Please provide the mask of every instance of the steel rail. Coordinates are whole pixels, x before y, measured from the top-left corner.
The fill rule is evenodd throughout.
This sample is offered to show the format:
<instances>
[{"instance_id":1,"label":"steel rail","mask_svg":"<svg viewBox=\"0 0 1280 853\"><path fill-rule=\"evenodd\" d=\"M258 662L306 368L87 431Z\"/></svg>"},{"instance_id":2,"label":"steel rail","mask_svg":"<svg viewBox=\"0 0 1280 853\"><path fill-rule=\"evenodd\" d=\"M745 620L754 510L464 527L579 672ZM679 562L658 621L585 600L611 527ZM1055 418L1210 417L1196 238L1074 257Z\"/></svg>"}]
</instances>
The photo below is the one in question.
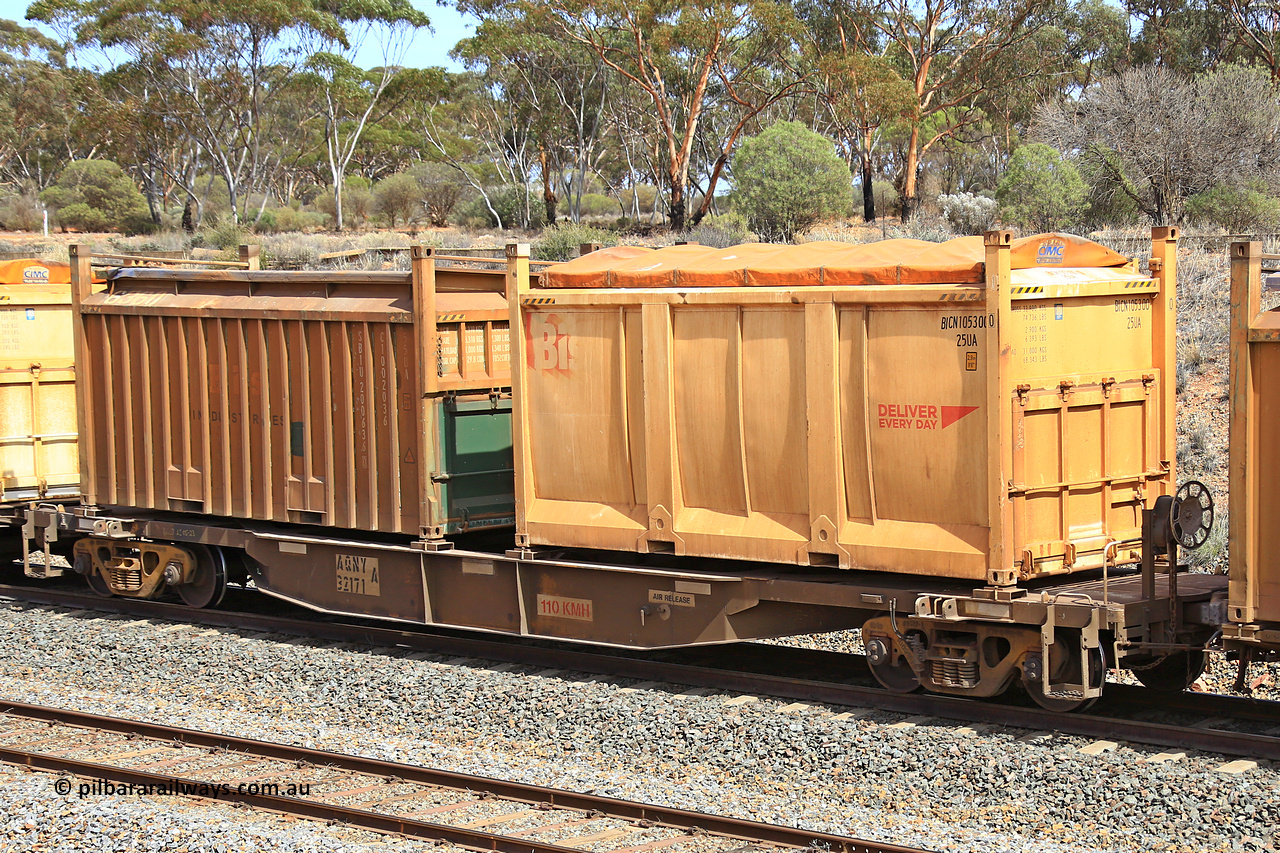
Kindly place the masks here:
<instances>
[{"instance_id":1,"label":"steel rail","mask_svg":"<svg viewBox=\"0 0 1280 853\"><path fill-rule=\"evenodd\" d=\"M875 687L620 654L475 637L419 632L378 626L197 609L151 601L115 598L22 586L0 585L0 595L30 602L260 632L268 632L561 669L614 677L631 678L836 705L860 707L974 723L1029 729L1276 761L1280 759L1280 736L1077 713L1060 714L1035 707L1020 707L970 699L922 693L898 694ZM1185 714L1206 718L1249 719L1280 724L1280 702L1203 694L1160 694L1155 702L1149 689L1113 684L1108 686L1103 707ZM713 654L716 647L685 649L690 654ZM805 650L794 649L787 652L803 656Z\"/></svg>"},{"instance_id":2,"label":"steel rail","mask_svg":"<svg viewBox=\"0 0 1280 853\"><path fill-rule=\"evenodd\" d=\"M10 716L246 755L252 757L304 764L474 794L480 793L511 801L590 813L596 816L789 848L812 848L843 853L921 853L918 849L813 831L497 779L298 746L9 701L0 701L0 712ZM332 820L363 828L423 838L439 838L468 848L516 853L565 853L578 848L485 832L478 829L435 823L301 798L228 790L217 798L240 801L256 807L323 820ZM208 781L0 746L0 760L46 770L137 785L197 786L215 784Z\"/></svg>"}]
</instances>

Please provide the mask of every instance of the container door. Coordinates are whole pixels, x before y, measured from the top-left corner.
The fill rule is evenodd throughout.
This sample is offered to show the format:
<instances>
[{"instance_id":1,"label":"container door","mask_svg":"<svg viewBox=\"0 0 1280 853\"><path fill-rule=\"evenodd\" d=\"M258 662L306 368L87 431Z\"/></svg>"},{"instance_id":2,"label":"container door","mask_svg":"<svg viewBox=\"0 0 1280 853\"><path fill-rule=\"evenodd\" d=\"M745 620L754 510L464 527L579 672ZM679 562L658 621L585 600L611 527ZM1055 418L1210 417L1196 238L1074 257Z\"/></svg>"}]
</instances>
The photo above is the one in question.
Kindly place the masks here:
<instances>
[{"instance_id":1,"label":"container door","mask_svg":"<svg viewBox=\"0 0 1280 853\"><path fill-rule=\"evenodd\" d=\"M1107 542L1140 537L1142 507L1169 486L1172 460L1162 459L1161 429L1165 418L1163 384L1166 379L1156 367L1152 307L1159 290L1156 282L1134 276L1132 281L1087 281L1086 270L1063 270L1084 279L1067 284L1050 279L1033 288L1023 288L1032 298L1013 297L1012 409L1010 506L1013 526L1014 561L1022 561L1024 575L1100 566Z\"/></svg>"}]
</instances>

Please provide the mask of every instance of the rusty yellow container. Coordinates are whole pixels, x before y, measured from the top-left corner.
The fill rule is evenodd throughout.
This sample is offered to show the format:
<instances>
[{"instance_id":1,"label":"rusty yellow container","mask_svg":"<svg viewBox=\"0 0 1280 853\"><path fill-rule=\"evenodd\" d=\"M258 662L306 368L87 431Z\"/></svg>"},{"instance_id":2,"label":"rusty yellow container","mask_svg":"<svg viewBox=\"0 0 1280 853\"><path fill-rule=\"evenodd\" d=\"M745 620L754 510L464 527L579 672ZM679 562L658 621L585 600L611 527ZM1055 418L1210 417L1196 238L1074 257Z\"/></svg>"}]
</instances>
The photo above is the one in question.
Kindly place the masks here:
<instances>
[{"instance_id":1,"label":"rusty yellow container","mask_svg":"<svg viewBox=\"0 0 1280 853\"><path fill-rule=\"evenodd\" d=\"M604 250L545 270L535 288L517 246L508 262L512 325L522 331L523 357L515 360L517 538L521 547L575 547L945 576L1006 585L1023 578L1102 566L1109 543L1140 537L1141 508L1174 486L1174 276L1176 229L1160 229L1154 234L1152 277L1131 261L1080 237L1052 234L1014 240L1007 231L935 244L905 239L861 246L838 244Z\"/></svg>"},{"instance_id":2,"label":"rusty yellow container","mask_svg":"<svg viewBox=\"0 0 1280 853\"><path fill-rule=\"evenodd\" d=\"M96 504L439 538L452 533L512 524L508 327L504 272L460 258L443 258L415 247L411 272L304 272L127 268L108 273L103 291L88 293L90 259L83 247L72 246L77 319L84 364L80 390L86 499Z\"/></svg>"},{"instance_id":3,"label":"rusty yellow container","mask_svg":"<svg viewBox=\"0 0 1280 853\"><path fill-rule=\"evenodd\" d=\"M1229 581L1228 616L1231 624L1224 626L1224 638L1280 645L1280 427L1280 308L1262 310L1262 244L1257 242L1240 242L1231 246L1230 433Z\"/></svg>"},{"instance_id":4,"label":"rusty yellow container","mask_svg":"<svg viewBox=\"0 0 1280 853\"><path fill-rule=\"evenodd\" d=\"M69 265L33 259L0 262L0 501L66 498L79 494L79 466L77 452L74 349Z\"/></svg>"}]
</instances>

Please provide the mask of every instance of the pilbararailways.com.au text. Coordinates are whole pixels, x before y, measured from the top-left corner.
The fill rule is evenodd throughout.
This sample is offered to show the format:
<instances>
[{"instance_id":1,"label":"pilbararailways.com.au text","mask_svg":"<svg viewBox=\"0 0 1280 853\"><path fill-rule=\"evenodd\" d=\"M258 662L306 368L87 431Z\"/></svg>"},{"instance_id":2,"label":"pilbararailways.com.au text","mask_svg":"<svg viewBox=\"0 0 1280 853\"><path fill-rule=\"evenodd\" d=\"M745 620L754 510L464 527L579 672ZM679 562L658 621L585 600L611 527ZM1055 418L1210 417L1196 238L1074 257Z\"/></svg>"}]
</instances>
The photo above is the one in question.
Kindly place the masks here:
<instances>
[{"instance_id":1,"label":"pilbararailways.com.au text","mask_svg":"<svg viewBox=\"0 0 1280 853\"><path fill-rule=\"evenodd\" d=\"M115 796L120 797L187 796L217 799L222 797L239 796L277 796L288 797L309 796L311 783L290 784L268 783L239 783L235 785L223 783L211 783L178 780L162 783L140 784L99 780L73 782L65 777L55 781L55 790L59 795L68 796L74 793L79 798Z\"/></svg>"}]
</instances>

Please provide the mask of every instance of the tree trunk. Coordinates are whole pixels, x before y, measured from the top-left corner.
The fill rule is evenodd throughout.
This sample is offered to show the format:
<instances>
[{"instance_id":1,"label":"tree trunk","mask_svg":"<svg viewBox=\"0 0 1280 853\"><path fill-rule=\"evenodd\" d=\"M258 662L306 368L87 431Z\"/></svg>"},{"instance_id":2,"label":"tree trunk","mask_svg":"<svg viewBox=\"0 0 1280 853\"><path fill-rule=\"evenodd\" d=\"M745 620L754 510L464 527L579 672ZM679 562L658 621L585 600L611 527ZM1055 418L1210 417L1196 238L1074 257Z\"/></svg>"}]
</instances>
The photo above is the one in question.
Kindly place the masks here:
<instances>
[{"instance_id":1,"label":"tree trunk","mask_svg":"<svg viewBox=\"0 0 1280 853\"><path fill-rule=\"evenodd\" d=\"M546 226L553 226L557 220L557 214L558 198L551 183L548 165L548 158L545 148L539 151L540 164L543 180L543 197L546 215Z\"/></svg>"},{"instance_id":2,"label":"tree trunk","mask_svg":"<svg viewBox=\"0 0 1280 853\"><path fill-rule=\"evenodd\" d=\"M685 230L686 224L686 210L685 187L677 182L673 181L670 190L669 223L672 232L681 232Z\"/></svg>"},{"instance_id":3,"label":"tree trunk","mask_svg":"<svg viewBox=\"0 0 1280 853\"><path fill-rule=\"evenodd\" d=\"M189 233L194 233L196 226L196 200L189 196L184 205L181 225L183 230Z\"/></svg>"},{"instance_id":4,"label":"tree trunk","mask_svg":"<svg viewBox=\"0 0 1280 853\"><path fill-rule=\"evenodd\" d=\"M919 128L917 124L912 128L904 171L902 187L901 210L901 218L904 223L910 219L915 211L917 199L917 171L919 160Z\"/></svg>"},{"instance_id":5,"label":"tree trunk","mask_svg":"<svg viewBox=\"0 0 1280 853\"><path fill-rule=\"evenodd\" d=\"M876 217L874 191L870 159L864 155L861 164L861 172L863 203L863 213L864 221L868 223L875 223Z\"/></svg>"},{"instance_id":6,"label":"tree trunk","mask_svg":"<svg viewBox=\"0 0 1280 853\"><path fill-rule=\"evenodd\" d=\"M342 191L341 183L335 183L334 191L335 211L335 231L339 232L343 231Z\"/></svg>"},{"instance_id":7,"label":"tree trunk","mask_svg":"<svg viewBox=\"0 0 1280 853\"><path fill-rule=\"evenodd\" d=\"M697 226L702 220L712 209L714 202L714 193L719 179L722 175L729 158L727 153L722 152L717 158L713 166L706 192L699 207L692 218L691 225Z\"/></svg>"}]
</instances>

